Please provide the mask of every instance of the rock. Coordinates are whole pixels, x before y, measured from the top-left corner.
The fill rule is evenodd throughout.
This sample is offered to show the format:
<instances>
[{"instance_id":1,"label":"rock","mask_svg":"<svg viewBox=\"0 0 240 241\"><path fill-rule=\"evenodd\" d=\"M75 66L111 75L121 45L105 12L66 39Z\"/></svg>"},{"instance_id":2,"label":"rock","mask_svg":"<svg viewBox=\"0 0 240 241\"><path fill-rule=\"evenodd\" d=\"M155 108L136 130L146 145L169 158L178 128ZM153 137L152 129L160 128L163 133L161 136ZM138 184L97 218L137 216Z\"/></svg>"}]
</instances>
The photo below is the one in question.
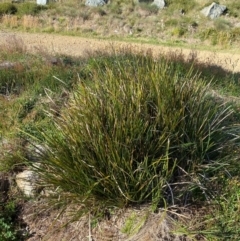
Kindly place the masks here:
<instances>
[{"instance_id":1,"label":"rock","mask_svg":"<svg viewBox=\"0 0 240 241\"><path fill-rule=\"evenodd\" d=\"M144 3L153 5L160 9L163 9L164 8L166 4L165 5L165 0L134 0L134 3L138 4L139 3Z\"/></svg>"},{"instance_id":2,"label":"rock","mask_svg":"<svg viewBox=\"0 0 240 241\"><path fill-rule=\"evenodd\" d=\"M34 171L30 170L24 170L24 171L16 175L16 183L19 189L28 197L34 197L36 194L38 189L36 183L37 179L38 179L37 175Z\"/></svg>"},{"instance_id":3,"label":"rock","mask_svg":"<svg viewBox=\"0 0 240 241\"><path fill-rule=\"evenodd\" d=\"M107 4L108 0L86 0L85 5L88 6L96 6L94 7L98 6L102 6L106 4Z\"/></svg>"},{"instance_id":4,"label":"rock","mask_svg":"<svg viewBox=\"0 0 240 241\"><path fill-rule=\"evenodd\" d=\"M12 63L12 62L5 61L5 62L0 63L0 69L11 69L15 67L16 65L16 63Z\"/></svg>"},{"instance_id":5,"label":"rock","mask_svg":"<svg viewBox=\"0 0 240 241\"><path fill-rule=\"evenodd\" d=\"M151 4L156 6L160 9L163 9L165 6L165 1L163 0L153 0L155 1Z\"/></svg>"},{"instance_id":6,"label":"rock","mask_svg":"<svg viewBox=\"0 0 240 241\"><path fill-rule=\"evenodd\" d=\"M205 7L205 8L201 10L201 13L208 17L211 17L209 18L214 19L218 17L224 13L225 10L226 12L227 7L223 5L220 5L214 2L210 5L211 6Z\"/></svg>"},{"instance_id":7,"label":"rock","mask_svg":"<svg viewBox=\"0 0 240 241\"><path fill-rule=\"evenodd\" d=\"M37 0L37 5L46 5L47 4L47 0Z\"/></svg>"},{"instance_id":8,"label":"rock","mask_svg":"<svg viewBox=\"0 0 240 241\"><path fill-rule=\"evenodd\" d=\"M37 4L40 5L46 5L48 1L46 0L37 0Z\"/></svg>"}]
</instances>

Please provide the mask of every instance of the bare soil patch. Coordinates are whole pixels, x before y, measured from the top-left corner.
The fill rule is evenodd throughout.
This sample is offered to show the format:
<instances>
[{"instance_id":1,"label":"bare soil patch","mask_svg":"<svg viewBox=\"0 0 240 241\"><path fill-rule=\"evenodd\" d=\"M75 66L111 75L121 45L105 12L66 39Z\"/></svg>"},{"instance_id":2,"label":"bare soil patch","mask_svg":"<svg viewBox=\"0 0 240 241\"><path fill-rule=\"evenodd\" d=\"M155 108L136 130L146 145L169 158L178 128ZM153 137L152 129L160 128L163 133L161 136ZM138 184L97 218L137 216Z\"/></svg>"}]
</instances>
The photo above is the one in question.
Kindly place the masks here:
<instances>
[{"instance_id":1,"label":"bare soil patch","mask_svg":"<svg viewBox=\"0 0 240 241\"><path fill-rule=\"evenodd\" d=\"M1 43L7 42L9 38L14 37L21 40L26 46L28 51L35 52L40 50L45 51L52 54L61 54L73 56L85 56L89 52L100 50L104 50L106 51L113 48L116 49L130 47L137 51L141 51L145 52L151 50L154 56L159 56L160 54L172 52L181 52L184 56L188 57L190 55L194 54L200 62L207 64L215 65L220 67L226 70L234 72L240 72L240 54L236 51L231 50L231 52L201 51L191 48L189 49L177 47L167 47L159 45L135 43L130 43L118 41L105 40L101 39L93 39L74 36L64 36L52 34L40 33L26 33L18 32L0 31L0 37Z\"/></svg>"}]
</instances>

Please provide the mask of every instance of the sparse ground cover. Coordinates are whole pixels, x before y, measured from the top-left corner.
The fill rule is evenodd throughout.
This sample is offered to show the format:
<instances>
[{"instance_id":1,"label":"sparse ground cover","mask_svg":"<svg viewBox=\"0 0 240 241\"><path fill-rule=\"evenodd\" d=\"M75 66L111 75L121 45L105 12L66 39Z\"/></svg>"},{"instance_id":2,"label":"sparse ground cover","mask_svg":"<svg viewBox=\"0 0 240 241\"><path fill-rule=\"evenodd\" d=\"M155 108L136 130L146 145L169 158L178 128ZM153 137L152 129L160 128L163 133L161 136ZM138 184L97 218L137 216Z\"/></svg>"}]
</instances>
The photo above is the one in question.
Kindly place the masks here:
<instances>
[{"instance_id":1,"label":"sparse ground cover","mask_svg":"<svg viewBox=\"0 0 240 241\"><path fill-rule=\"evenodd\" d=\"M200 10L211 3L211 1L201 1L197 0L191 1L184 1L170 0L166 1L166 8L159 10L148 3L142 3L138 4L134 1L112 1L101 7L91 7L85 6L85 0L70 0L72 1L51 2L46 6L37 6L35 2L31 1L26 1L23 3L13 4L9 2L0 3L1 26L16 30L22 30L32 32L42 32L67 34L79 36L85 36L134 40L182 45L188 45L197 46L206 45L211 47L226 48L239 47L240 26L239 13L240 6L238 2L234 0L221 3L226 5L228 9L227 13L219 18L214 20L208 19L200 13Z\"/></svg>"}]
</instances>

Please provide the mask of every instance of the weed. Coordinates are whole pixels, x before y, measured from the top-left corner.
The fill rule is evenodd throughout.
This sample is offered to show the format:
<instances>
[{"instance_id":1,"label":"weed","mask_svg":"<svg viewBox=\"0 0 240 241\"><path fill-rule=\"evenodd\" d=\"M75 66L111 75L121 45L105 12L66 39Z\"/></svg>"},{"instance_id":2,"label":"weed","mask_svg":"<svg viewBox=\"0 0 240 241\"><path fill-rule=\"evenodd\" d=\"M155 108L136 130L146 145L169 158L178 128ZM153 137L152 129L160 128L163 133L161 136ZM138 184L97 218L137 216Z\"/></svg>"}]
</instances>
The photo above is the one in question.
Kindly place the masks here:
<instances>
[{"instance_id":1,"label":"weed","mask_svg":"<svg viewBox=\"0 0 240 241\"><path fill-rule=\"evenodd\" d=\"M183 27L177 27L172 30L172 35L179 37L182 37L187 31L187 29Z\"/></svg>"},{"instance_id":2,"label":"weed","mask_svg":"<svg viewBox=\"0 0 240 241\"><path fill-rule=\"evenodd\" d=\"M23 103L20 110L18 114L18 118L21 120L27 116L31 111L34 107L36 103L37 99L35 98L31 98L29 99Z\"/></svg>"},{"instance_id":3,"label":"weed","mask_svg":"<svg viewBox=\"0 0 240 241\"><path fill-rule=\"evenodd\" d=\"M5 241L12 241L19 240L17 236L17 231L15 231L13 221L13 217L16 211L15 208L15 204L12 200L12 202L9 202L3 206L3 209L1 210L0 217L0 240Z\"/></svg>"},{"instance_id":4,"label":"weed","mask_svg":"<svg viewBox=\"0 0 240 241\"><path fill-rule=\"evenodd\" d=\"M238 241L240 233L239 226L240 219L239 218L239 197L240 193L239 182L238 178L227 178L230 180L224 180L225 184L219 195L214 199L205 207L205 211L201 210L199 211L203 213L196 213L196 220L190 225L189 224L184 228L182 228L183 233L189 236L199 236L207 240L225 240ZM194 221L195 217L192 217Z\"/></svg>"},{"instance_id":5,"label":"weed","mask_svg":"<svg viewBox=\"0 0 240 241\"><path fill-rule=\"evenodd\" d=\"M132 212L132 214L126 219L124 224L121 230L121 232L125 233L130 236L136 234L141 229L145 222L148 216L148 214L146 211L145 215L144 215L140 217L139 216L136 212Z\"/></svg>"}]
</instances>

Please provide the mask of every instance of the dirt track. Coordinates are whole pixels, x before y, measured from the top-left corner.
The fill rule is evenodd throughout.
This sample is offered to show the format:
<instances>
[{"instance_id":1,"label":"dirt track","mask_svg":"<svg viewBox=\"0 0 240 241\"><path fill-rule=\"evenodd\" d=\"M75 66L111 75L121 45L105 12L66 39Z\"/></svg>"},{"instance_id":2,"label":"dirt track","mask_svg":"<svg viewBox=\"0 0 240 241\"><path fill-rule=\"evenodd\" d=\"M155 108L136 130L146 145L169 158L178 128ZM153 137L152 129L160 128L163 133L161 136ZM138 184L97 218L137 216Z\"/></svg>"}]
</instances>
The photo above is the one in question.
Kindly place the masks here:
<instances>
[{"instance_id":1,"label":"dirt track","mask_svg":"<svg viewBox=\"0 0 240 241\"><path fill-rule=\"evenodd\" d=\"M47 51L51 53L65 54L75 56L80 56L85 55L87 51L92 50L110 49L112 46L116 48L129 46L137 50L141 50L146 51L151 49L154 55L156 56L163 52L165 53L169 51L180 51L187 57L194 49L184 49L173 47L165 47L158 45L145 44L129 43L117 41L102 40L71 36L63 36L51 34L42 34L14 32L8 32L0 30L0 44L7 42L14 36L15 38L23 41L29 51L35 52L37 50L42 49L42 51ZM238 53L233 54L233 53L220 52L220 53L208 51L196 51L197 53L198 59L202 62L213 64L221 67L227 70L236 72L240 72L240 54Z\"/></svg>"}]
</instances>

